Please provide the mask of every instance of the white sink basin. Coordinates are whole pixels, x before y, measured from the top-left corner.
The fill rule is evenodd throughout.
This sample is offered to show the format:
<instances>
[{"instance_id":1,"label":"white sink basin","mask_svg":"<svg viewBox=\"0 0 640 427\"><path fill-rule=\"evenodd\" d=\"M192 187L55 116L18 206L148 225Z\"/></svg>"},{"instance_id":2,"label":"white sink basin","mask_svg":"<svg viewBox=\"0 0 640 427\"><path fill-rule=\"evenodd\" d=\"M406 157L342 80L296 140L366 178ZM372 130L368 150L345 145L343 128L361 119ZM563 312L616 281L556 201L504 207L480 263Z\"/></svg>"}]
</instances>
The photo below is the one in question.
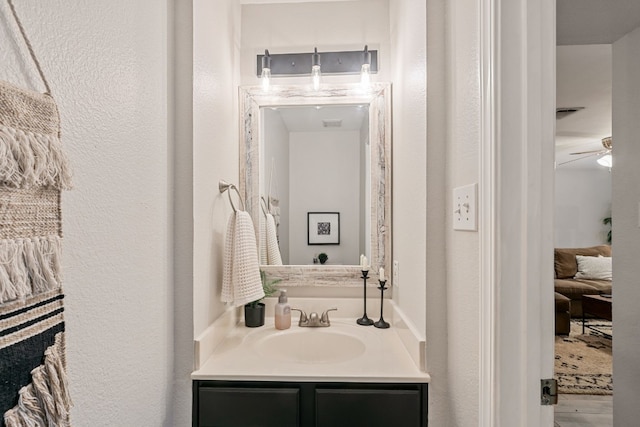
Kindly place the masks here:
<instances>
[{"instance_id":1,"label":"white sink basin","mask_svg":"<svg viewBox=\"0 0 640 427\"><path fill-rule=\"evenodd\" d=\"M299 363L333 363L351 360L365 354L366 344L357 336L339 331L328 328L303 328L276 332L272 330L270 334L261 337L253 342L254 349L264 357L284 361Z\"/></svg>"}]
</instances>

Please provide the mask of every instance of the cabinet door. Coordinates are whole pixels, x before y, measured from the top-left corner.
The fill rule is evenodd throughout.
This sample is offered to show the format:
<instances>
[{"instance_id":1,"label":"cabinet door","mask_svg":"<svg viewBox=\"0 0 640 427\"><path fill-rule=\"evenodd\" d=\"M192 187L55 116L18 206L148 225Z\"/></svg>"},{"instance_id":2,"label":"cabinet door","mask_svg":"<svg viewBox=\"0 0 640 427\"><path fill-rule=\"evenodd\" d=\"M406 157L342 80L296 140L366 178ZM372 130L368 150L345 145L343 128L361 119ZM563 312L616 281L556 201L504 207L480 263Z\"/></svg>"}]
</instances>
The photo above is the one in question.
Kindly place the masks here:
<instances>
[{"instance_id":1,"label":"cabinet door","mask_svg":"<svg viewBox=\"0 0 640 427\"><path fill-rule=\"evenodd\" d=\"M380 427L420 427L421 411L420 390L412 390L322 389L317 389L316 394L316 427L351 427L355 426Z\"/></svg>"},{"instance_id":2,"label":"cabinet door","mask_svg":"<svg viewBox=\"0 0 640 427\"><path fill-rule=\"evenodd\" d=\"M260 388L200 387L199 392L198 421L200 427L299 427L299 388Z\"/></svg>"}]
</instances>

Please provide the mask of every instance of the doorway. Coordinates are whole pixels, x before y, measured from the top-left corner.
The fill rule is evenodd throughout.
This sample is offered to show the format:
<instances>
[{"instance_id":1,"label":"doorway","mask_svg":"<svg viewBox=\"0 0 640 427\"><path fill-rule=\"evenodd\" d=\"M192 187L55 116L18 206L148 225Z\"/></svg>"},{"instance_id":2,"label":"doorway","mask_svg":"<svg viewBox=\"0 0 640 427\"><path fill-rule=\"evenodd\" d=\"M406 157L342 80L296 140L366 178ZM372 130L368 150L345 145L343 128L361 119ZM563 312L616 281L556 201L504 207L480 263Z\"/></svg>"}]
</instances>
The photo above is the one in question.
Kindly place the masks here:
<instances>
[{"instance_id":1,"label":"doorway","mask_svg":"<svg viewBox=\"0 0 640 427\"><path fill-rule=\"evenodd\" d=\"M610 224L604 224L604 218L611 218L612 185L611 168L600 164L606 155L610 155L612 80L612 44L593 45L558 45L556 52L556 140L554 254L555 277L554 282L556 332L555 341L555 377L558 381L559 402L555 409L556 426L573 424L606 426L612 424L612 359L611 320L612 298L599 299L598 294L611 295L611 258L609 236ZM599 303L605 310L599 315L608 319L588 318L588 328L582 329L582 311L594 312L593 308L583 307L583 295L587 295L587 306ZM607 268L607 274L594 275L590 268L596 264Z\"/></svg>"},{"instance_id":2,"label":"doorway","mask_svg":"<svg viewBox=\"0 0 640 427\"><path fill-rule=\"evenodd\" d=\"M611 413L616 407L616 423L622 425L632 425L639 414L630 391L637 390L637 378L627 378L633 367L627 360L636 349L632 342L636 342L637 334L631 325L637 322L636 308L627 302L636 298L636 291L632 286L635 268L631 261L638 246L637 241L638 193L635 189L638 176L630 165L636 163L639 154L634 141L638 128L636 120L626 114L630 93L634 93L634 80L628 76L637 75L640 66L635 58L640 50L640 4L636 2L613 2L563 0L557 3L557 42L558 46L579 45L612 45L612 122L611 129L612 141L618 140L617 150L613 153L614 163L611 176L612 194L612 217L618 225L613 233L613 247L616 255L613 259L613 268L616 279L611 293L616 295L613 307L614 328L618 339L613 341L613 355L615 370L612 377L617 391L615 401L608 402L606 407L595 408L599 403L586 404L582 407L593 412L608 411L607 420L591 421L581 420L579 425L612 425ZM594 137L593 146L575 152L599 150L605 147ZM573 78L578 79L592 71L583 67L581 72Z\"/></svg>"}]
</instances>

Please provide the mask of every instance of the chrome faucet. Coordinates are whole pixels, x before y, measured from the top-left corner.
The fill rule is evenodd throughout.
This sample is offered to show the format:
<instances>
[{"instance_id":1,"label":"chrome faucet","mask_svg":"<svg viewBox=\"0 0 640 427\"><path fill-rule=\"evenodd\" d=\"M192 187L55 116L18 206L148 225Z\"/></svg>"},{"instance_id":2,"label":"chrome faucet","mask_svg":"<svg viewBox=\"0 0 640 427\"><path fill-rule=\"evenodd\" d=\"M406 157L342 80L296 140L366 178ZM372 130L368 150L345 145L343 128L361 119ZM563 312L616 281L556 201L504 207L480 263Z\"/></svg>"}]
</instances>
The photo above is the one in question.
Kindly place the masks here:
<instances>
[{"instance_id":1,"label":"chrome faucet","mask_svg":"<svg viewBox=\"0 0 640 427\"><path fill-rule=\"evenodd\" d=\"M308 316L304 311L300 309L293 308L290 310L300 311L300 316L298 326L301 327L330 327L330 322L328 312L331 311L337 311L336 307L325 310L320 317L316 312L311 312Z\"/></svg>"}]
</instances>

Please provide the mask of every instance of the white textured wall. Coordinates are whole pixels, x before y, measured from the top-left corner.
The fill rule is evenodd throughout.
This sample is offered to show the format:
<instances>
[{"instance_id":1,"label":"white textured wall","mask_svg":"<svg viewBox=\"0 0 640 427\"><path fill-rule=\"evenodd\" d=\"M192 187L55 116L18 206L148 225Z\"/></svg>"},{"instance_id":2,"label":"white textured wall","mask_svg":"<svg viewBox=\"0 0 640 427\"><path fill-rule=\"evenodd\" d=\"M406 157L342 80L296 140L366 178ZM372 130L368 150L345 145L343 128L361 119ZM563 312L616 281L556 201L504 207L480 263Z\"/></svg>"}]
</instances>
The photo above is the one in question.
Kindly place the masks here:
<instances>
[{"instance_id":1,"label":"white textured wall","mask_svg":"<svg viewBox=\"0 0 640 427\"><path fill-rule=\"evenodd\" d=\"M289 165L290 177L289 185L290 203L289 220L290 234L289 238L290 256L290 264L303 265L312 263L313 256L323 252L328 255L328 264L358 265L359 259L359 223L363 220L360 216L360 199L353 196L359 194L361 175L359 167L360 161L359 131L343 131L341 132L293 132L289 133L290 147ZM340 212L340 245L307 245L307 212Z\"/></svg>"},{"instance_id":2,"label":"white textured wall","mask_svg":"<svg viewBox=\"0 0 640 427\"><path fill-rule=\"evenodd\" d=\"M640 299L640 287L638 287L638 268L637 255L640 251L640 230L639 226L640 206L640 170L637 165L640 160L640 144L638 140L640 129L637 113L640 109L640 34L640 29L637 29L613 44L613 136L615 143L613 177L613 248L615 255L613 261L615 280L613 315L616 338L613 344L615 393L614 400L614 418L616 426L635 425L640 417L640 407L637 403L637 397L640 393L640 371L637 365L637 357L640 340L640 319L636 302Z\"/></svg>"},{"instance_id":3,"label":"white textured wall","mask_svg":"<svg viewBox=\"0 0 640 427\"><path fill-rule=\"evenodd\" d=\"M398 261L400 270L399 286L393 288L393 298L421 334L425 335L426 321L426 220L426 148L427 144L426 121L426 3L422 1L391 1L390 18L393 83L393 135L392 162L393 206L392 213L393 259Z\"/></svg>"},{"instance_id":4,"label":"white textured wall","mask_svg":"<svg viewBox=\"0 0 640 427\"><path fill-rule=\"evenodd\" d=\"M481 92L480 88L479 33L479 2L471 0L453 0L448 2L447 56L446 60L449 79L447 86L447 121L446 154L447 159L445 216L447 271L447 324L448 385L451 398L449 404L454 421L452 425L466 426L476 425L479 418L479 293L479 233L453 230L451 212L453 188L479 182L479 157Z\"/></svg>"},{"instance_id":5,"label":"white textured wall","mask_svg":"<svg viewBox=\"0 0 640 427\"><path fill-rule=\"evenodd\" d=\"M191 394L192 383L190 377L194 364L193 330L194 326L193 310L194 306L193 279L193 242L194 238L193 219L193 8L192 1L173 1L173 9L170 9L170 38L169 58L174 58L170 68L169 109L172 119L169 128L173 138L173 145L169 154L173 161L172 175L169 180L173 182L173 205L171 210L172 216L174 249L173 254L173 295L174 301L173 324L174 338L173 342L174 372L173 392L174 400L173 426L186 425L191 418L192 405Z\"/></svg>"},{"instance_id":6,"label":"white textured wall","mask_svg":"<svg viewBox=\"0 0 640 427\"><path fill-rule=\"evenodd\" d=\"M448 79L448 69L446 61L445 41L447 25L446 14L447 0L430 0L427 4L427 61L428 65L427 82L427 209L425 217L427 225L426 252L426 275L427 279L426 304L427 368L431 376L429 403L429 417L431 425L447 426L454 425L455 416L450 413L450 400L448 382L448 333L442 333L448 329L449 319L447 302L447 289L446 254L442 247L448 232L444 226L448 205L446 181L447 155L447 131L446 124L447 112L446 87Z\"/></svg>"},{"instance_id":7,"label":"white textured wall","mask_svg":"<svg viewBox=\"0 0 640 427\"><path fill-rule=\"evenodd\" d=\"M311 52L316 46L319 51L348 50L363 49L365 44L369 44L369 49L379 49L379 72L372 75L371 81L390 81L389 20L389 0L377 0L331 1L321 0L316 2L269 4L250 4L242 6L242 38L241 83L245 85L260 84L256 72L256 55L263 54L265 49L269 49L270 53ZM309 75L304 77L273 78L273 84L305 84L310 81ZM358 76L324 76L323 81L332 83L349 82L353 83L358 82Z\"/></svg>"},{"instance_id":8,"label":"white textured wall","mask_svg":"<svg viewBox=\"0 0 640 427\"><path fill-rule=\"evenodd\" d=\"M94 2L74 0L52 0L45 2L28 0L15 2L59 104L62 122L62 140L73 166L75 189L63 195L64 247L63 263L67 329L67 362L72 396L75 404L72 414L73 424L79 426L149 426L172 425L173 395L173 304L169 176L171 137L168 130L167 1L153 0ZM21 56L17 56L13 36L6 34L7 6L3 1L0 7L0 77L27 87L42 89L28 60L26 70Z\"/></svg>"},{"instance_id":9,"label":"white textured wall","mask_svg":"<svg viewBox=\"0 0 640 427\"><path fill-rule=\"evenodd\" d=\"M228 218L232 211L227 194L221 195L218 191L218 182L221 178L238 186L239 178L238 158L239 154L237 97L239 52L240 6L233 0L193 0L193 218L194 240L193 280L194 312L194 330L196 337L226 309L220 301L222 282L222 264L225 232Z\"/></svg>"},{"instance_id":10,"label":"white textured wall","mask_svg":"<svg viewBox=\"0 0 640 427\"><path fill-rule=\"evenodd\" d=\"M445 217L447 240L447 276L448 350L449 388L452 398L450 402L452 412L455 416L455 425L474 425L478 419L479 397L478 393L479 327L479 248L478 233L466 231L453 231L450 207ZM478 182L479 178L480 105L479 18L478 2L470 0L454 0L449 2L449 30L447 62L450 74L447 99L450 103L448 107L447 164L446 206L452 206L452 192L454 187Z\"/></svg>"},{"instance_id":11,"label":"white textured wall","mask_svg":"<svg viewBox=\"0 0 640 427\"><path fill-rule=\"evenodd\" d=\"M556 169L555 176L555 247L581 247L592 246L607 243L607 233L610 227L603 225L602 219L611 215L611 173L608 168L601 167L597 169Z\"/></svg>"}]
</instances>

